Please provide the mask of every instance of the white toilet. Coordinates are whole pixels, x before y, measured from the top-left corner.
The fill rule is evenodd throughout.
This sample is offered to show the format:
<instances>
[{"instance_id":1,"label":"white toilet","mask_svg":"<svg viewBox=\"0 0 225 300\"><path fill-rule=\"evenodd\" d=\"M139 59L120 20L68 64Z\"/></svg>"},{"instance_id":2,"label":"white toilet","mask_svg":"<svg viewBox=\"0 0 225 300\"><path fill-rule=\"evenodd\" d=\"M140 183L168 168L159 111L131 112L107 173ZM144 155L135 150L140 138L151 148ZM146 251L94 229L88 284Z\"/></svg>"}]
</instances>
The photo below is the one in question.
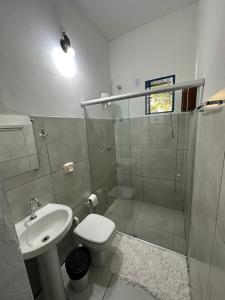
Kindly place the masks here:
<instances>
[{"instance_id":1,"label":"white toilet","mask_svg":"<svg viewBox=\"0 0 225 300\"><path fill-rule=\"evenodd\" d=\"M88 248L91 253L92 259L92 264L101 268L105 263L109 254L113 239L115 235L116 231L115 223L107 218L103 216L96 214L89 214L74 230L75 235L78 236L79 240L82 244Z\"/></svg>"}]
</instances>

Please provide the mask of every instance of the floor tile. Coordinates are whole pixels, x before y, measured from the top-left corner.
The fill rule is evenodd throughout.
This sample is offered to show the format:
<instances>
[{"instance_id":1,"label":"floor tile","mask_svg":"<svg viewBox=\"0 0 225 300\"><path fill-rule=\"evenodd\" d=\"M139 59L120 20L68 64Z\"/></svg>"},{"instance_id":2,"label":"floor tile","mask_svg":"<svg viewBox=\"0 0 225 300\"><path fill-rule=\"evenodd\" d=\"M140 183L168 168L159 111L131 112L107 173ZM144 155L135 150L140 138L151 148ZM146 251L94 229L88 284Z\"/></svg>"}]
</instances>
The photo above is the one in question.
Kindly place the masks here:
<instances>
[{"instance_id":1,"label":"floor tile","mask_svg":"<svg viewBox=\"0 0 225 300\"><path fill-rule=\"evenodd\" d=\"M133 222L135 219L141 205L141 203L140 202L128 199L125 199L117 198L105 214L105 216L115 222L117 230L124 233L131 235L133 235Z\"/></svg>"},{"instance_id":2,"label":"floor tile","mask_svg":"<svg viewBox=\"0 0 225 300\"><path fill-rule=\"evenodd\" d=\"M134 228L134 236L145 241L152 243L159 246L163 247L167 249L173 250L173 237L172 233L168 233L160 230L154 230L150 228L142 227L136 224Z\"/></svg>"},{"instance_id":3,"label":"floor tile","mask_svg":"<svg viewBox=\"0 0 225 300\"><path fill-rule=\"evenodd\" d=\"M117 198L104 215L115 222L118 231L122 232L146 241L178 252L184 254L186 250L185 245L184 222L184 217L183 212L143 202L127 199ZM175 245L174 244L174 237L176 234Z\"/></svg>"},{"instance_id":4,"label":"floor tile","mask_svg":"<svg viewBox=\"0 0 225 300\"><path fill-rule=\"evenodd\" d=\"M90 272L90 283L88 287L84 290L78 293L72 290L69 283L69 279L66 273L66 271L64 267L63 266L62 270L64 281L64 283L67 288L67 295L69 299L70 300L102 300L103 297L106 291L106 289L112 277L112 275L107 266L106 266L102 268L93 267L92 265Z\"/></svg>"},{"instance_id":5,"label":"floor tile","mask_svg":"<svg viewBox=\"0 0 225 300\"><path fill-rule=\"evenodd\" d=\"M106 291L106 293L103 299L106 300L125 300L129 299L130 300L156 300L156 299L152 297L149 293L142 288L138 286L135 286L126 282L125 280L119 279L118 278L118 277L114 275L111 281L109 286Z\"/></svg>"},{"instance_id":6,"label":"floor tile","mask_svg":"<svg viewBox=\"0 0 225 300\"><path fill-rule=\"evenodd\" d=\"M143 203L139 211L135 224L137 224L140 226L146 227L156 230L154 229L160 230L171 233L173 232L173 210L158 206L152 205L146 204L148 203Z\"/></svg>"}]
</instances>

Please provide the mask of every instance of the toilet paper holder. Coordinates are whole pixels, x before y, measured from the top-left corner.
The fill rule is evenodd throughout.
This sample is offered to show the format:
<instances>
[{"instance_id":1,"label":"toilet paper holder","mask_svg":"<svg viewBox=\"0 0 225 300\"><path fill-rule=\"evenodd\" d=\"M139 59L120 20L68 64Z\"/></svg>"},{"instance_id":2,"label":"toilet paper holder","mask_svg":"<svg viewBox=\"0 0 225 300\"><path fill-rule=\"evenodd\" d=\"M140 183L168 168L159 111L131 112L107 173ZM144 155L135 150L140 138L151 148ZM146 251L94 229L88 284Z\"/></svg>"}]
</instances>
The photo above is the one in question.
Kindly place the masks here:
<instances>
[{"instance_id":1,"label":"toilet paper holder","mask_svg":"<svg viewBox=\"0 0 225 300\"><path fill-rule=\"evenodd\" d=\"M93 204L91 200L88 199L85 204L88 208L88 214L95 213L96 213L96 209Z\"/></svg>"},{"instance_id":2,"label":"toilet paper holder","mask_svg":"<svg viewBox=\"0 0 225 300\"><path fill-rule=\"evenodd\" d=\"M89 199L85 202L85 206L86 204L90 209L90 207L94 207L93 202Z\"/></svg>"},{"instance_id":3,"label":"toilet paper holder","mask_svg":"<svg viewBox=\"0 0 225 300\"><path fill-rule=\"evenodd\" d=\"M89 210L89 214L90 213L94 212L94 214L96 210L95 208L98 204L98 199L96 195L95 194L91 194L88 198L88 199L85 204L85 206L86 204Z\"/></svg>"}]
</instances>

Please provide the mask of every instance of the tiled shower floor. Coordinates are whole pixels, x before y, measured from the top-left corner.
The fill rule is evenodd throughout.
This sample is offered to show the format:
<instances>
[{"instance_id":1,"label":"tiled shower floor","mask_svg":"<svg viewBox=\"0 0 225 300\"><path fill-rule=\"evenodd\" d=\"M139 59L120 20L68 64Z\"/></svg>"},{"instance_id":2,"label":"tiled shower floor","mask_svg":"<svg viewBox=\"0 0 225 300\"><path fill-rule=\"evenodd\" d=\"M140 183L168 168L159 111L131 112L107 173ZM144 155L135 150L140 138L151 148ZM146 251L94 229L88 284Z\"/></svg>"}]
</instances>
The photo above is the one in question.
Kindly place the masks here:
<instances>
[{"instance_id":1,"label":"tiled shower floor","mask_svg":"<svg viewBox=\"0 0 225 300\"><path fill-rule=\"evenodd\" d=\"M175 210L146 203L133 200L117 198L106 212L105 216L109 218L115 222L118 231L125 233L155 244L180 253L185 254L185 241L184 220L184 216L182 211Z\"/></svg>"}]
</instances>

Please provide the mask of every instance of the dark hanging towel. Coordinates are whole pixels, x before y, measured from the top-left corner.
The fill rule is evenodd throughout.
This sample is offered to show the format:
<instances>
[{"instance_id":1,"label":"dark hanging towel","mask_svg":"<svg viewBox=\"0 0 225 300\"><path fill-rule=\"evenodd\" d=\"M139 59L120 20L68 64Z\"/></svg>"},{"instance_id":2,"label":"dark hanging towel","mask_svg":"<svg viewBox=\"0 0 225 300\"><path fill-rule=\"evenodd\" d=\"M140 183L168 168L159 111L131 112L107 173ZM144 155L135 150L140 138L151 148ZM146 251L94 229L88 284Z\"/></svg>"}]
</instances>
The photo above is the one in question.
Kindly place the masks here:
<instances>
[{"instance_id":1,"label":"dark hanging towel","mask_svg":"<svg viewBox=\"0 0 225 300\"><path fill-rule=\"evenodd\" d=\"M197 91L197 87L193 87L195 88L184 89L182 92L182 99L181 110L182 112L189 111L193 111L196 107Z\"/></svg>"}]
</instances>

